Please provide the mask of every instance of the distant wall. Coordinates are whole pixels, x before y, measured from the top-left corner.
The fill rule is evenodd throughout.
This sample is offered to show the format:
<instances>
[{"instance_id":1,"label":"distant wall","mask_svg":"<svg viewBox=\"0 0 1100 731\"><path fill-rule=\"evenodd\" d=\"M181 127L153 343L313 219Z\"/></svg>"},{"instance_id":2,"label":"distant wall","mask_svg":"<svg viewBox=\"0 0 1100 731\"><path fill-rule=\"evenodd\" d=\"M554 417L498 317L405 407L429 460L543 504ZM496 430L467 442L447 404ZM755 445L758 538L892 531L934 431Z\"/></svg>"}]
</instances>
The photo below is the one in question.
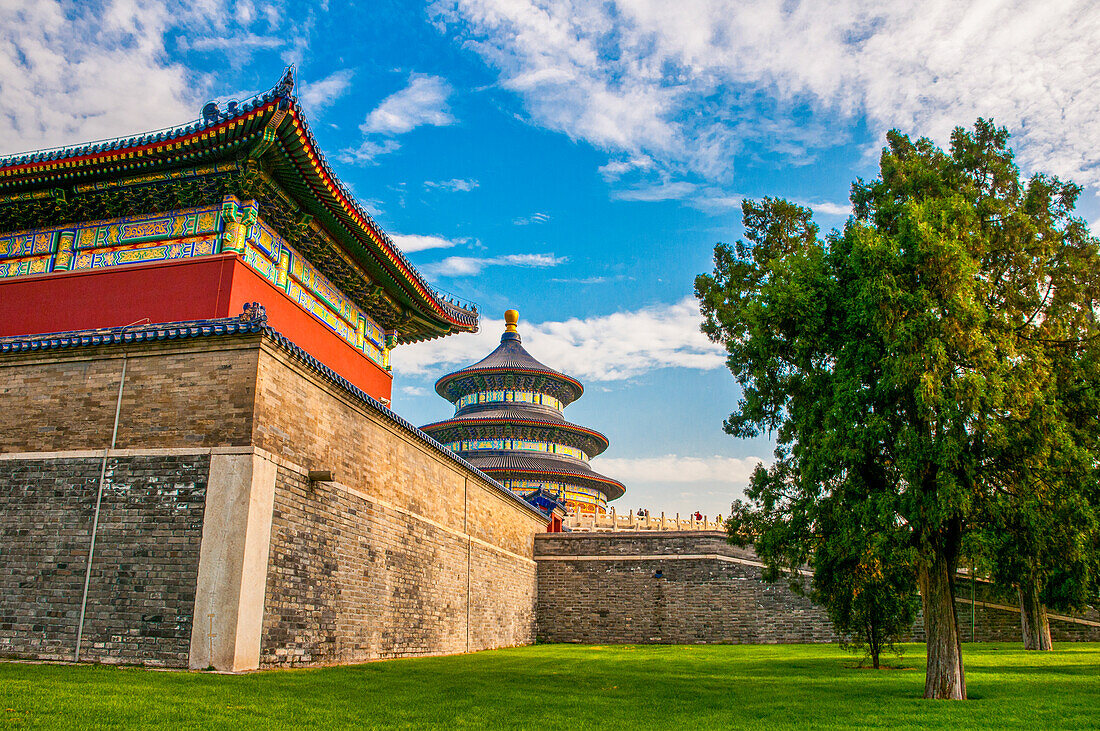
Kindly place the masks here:
<instances>
[{"instance_id":1,"label":"distant wall","mask_svg":"<svg viewBox=\"0 0 1100 731\"><path fill-rule=\"evenodd\" d=\"M1015 593L998 592L989 582L977 581L972 595L970 579L960 575L956 580L956 605L961 637L965 641L996 642L1021 642L1022 632L1018 599ZM1100 642L1100 613L1094 608L1071 616L1056 612L1048 613L1052 640L1056 642L1079 641ZM912 641L924 641L923 619L918 619L911 636Z\"/></svg>"},{"instance_id":2,"label":"distant wall","mask_svg":"<svg viewBox=\"0 0 1100 731\"><path fill-rule=\"evenodd\" d=\"M746 643L833 642L838 639L824 611L790 590L785 580L769 584L761 579L762 564L752 551L729 545L723 532L630 531L625 532L544 534L536 537L535 555L538 566L537 634L541 641L595 643ZM969 580L962 577L957 581L957 612L963 641L1021 641L1020 614L1013 598L996 595L988 584L978 581L972 606ZM1095 610L1073 617L1051 614L1050 621L1053 641L1100 641L1100 617ZM924 641L923 619L919 615L907 640Z\"/></svg>"},{"instance_id":3,"label":"distant wall","mask_svg":"<svg viewBox=\"0 0 1100 731\"><path fill-rule=\"evenodd\" d=\"M722 532L640 532L543 534L535 539L535 554L538 565L538 638L550 642L695 644L700 643L772 643L831 642L837 639L825 612L794 593L782 582L771 584L760 580L760 564L753 553L728 544Z\"/></svg>"}]
</instances>

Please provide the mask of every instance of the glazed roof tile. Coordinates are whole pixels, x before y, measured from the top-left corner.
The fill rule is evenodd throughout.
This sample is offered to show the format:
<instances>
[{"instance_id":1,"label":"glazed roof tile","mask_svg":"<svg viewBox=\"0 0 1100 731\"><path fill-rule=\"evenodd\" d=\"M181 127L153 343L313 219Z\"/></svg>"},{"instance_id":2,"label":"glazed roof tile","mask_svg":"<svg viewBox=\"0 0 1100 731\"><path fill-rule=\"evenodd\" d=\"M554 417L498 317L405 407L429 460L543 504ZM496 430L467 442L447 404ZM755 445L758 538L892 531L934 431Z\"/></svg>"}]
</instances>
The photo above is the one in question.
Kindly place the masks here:
<instances>
[{"instance_id":1,"label":"glazed roof tile","mask_svg":"<svg viewBox=\"0 0 1100 731\"><path fill-rule=\"evenodd\" d=\"M466 394L455 387L456 381L468 376L516 373L537 374L558 382L564 386L568 397L561 400L567 405L583 395L583 387L579 381L563 373L548 367L529 354L523 347L518 333L505 332L501 339L500 345L486 357L474 364L445 375L436 382L435 387L438 394L452 402Z\"/></svg>"},{"instance_id":2,"label":"glazed roof tile","mask_svg":"<svg viewBox=\"0 0 1100 731\"><path fill-rule=\"evenodd\" d=\"M498 426L532 427L552 438L555 433L579 437L578 442L591 457L602 453L608 447L608 441L604 435L594 430L566 421L562 417L556 420L539 418L543 415L515 410L494 410L490 412L477 412L464 414L442 421L423 426L421 429L430 434L444 434L448 432L461 432L463 438L474 439L478 438L476 431L478 427Z\"/></svg>"},{"instance_id":3,"label":"glazed roof tile","mask_svg":"<svg viewBox=\"0 0 1100 731\"><path fill-rule=\"evenodd\" d=\"M527 409L515 407L511 404L504 408L486 408L475 411L473 410L462 412L445 422L500 420L521 420L536 423L542 423L551 425L564 424L569 424L561 413L549 407Z\"/></svg>"}]
</instances>

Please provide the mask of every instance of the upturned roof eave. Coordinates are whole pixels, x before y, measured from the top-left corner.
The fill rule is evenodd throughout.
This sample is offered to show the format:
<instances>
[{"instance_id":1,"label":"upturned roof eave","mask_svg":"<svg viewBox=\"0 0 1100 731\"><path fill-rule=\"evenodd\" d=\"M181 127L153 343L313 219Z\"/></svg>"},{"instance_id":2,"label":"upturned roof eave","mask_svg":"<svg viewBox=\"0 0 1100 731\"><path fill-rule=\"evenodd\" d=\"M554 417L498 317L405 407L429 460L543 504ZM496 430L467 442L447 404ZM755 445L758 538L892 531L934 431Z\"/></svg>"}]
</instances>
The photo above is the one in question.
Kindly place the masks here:
<instances>
[{"instance_id":1,"label":"upturned roof eave","mask_svg":"<svg viewBox=\"0 0 1100 731\"><path fill-rule=\"evenodd\" d=\"M450 383L459 378L483 375L492 375L514 373L528 375L544 376L552 380L557 380L570 386L573 393L572 397L567 401L566 405L575 401L583 395L583 385L576 379L551 369L523 368L506 366L479 368L475 366L474 366L447 374L438 379L435 385L435 389L438 395L449 401L453 402L465 394L452 394L448 392L447 388Z\"/></svg>"},{"instance_id":2,"label":"upturned roof eave","mask_svg":"<svg viewBox=\"0 0 1100 731\"><path fill-rule=\"evenodd\" d=\"M479 467L480 470L491 476L496 475L504 475L526 477L554 477L565 483L576 483L589 486L594 486L603 491L609 501L624 496L626 489L621 482L594 472L590 475L581 475L566 471L556 471L549 469L532 469Z\"/></svg>"},{"instance_id":3,"label":"upturned roof eave","mask_svg":"<svg viewBox=\"0 0 1100 731\"><path fill-rule=\"evenodd\" d=\"M487 426L512 426L544 428L550 431L559 430L568 433L581 435L589 438L598 443L599 447L595 450L588 453L589 457L595 457L604 452L609 446L609 441L603 434L595 430L566 421L551 421L536 419L523 419L499 417L491 417L484 419L448 419L422 426L421 429L427 433L440 432L446 429Z\"/></svg>"}]
</instances>

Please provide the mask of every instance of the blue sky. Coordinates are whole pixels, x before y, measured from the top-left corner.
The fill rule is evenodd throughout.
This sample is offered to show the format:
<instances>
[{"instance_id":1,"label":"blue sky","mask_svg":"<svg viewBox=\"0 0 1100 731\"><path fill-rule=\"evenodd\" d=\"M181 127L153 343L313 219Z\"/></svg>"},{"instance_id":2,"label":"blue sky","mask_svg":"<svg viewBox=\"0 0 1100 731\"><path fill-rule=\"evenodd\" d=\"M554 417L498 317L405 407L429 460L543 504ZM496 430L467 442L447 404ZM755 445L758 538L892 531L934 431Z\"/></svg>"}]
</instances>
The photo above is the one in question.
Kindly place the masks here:
<instances>
[{"instance_id":1,"label":"blue sky","mask_svg":"<svg viewBox=\"0 0 1100 731\"><path fill-rule=\"evenodd\" d=\"M884 132L892 126L945 143L951 127L988 115L1010 127L1023 169L1067 176L1085 186L1080 209L1092 223L1100 219L1100 70L1093 51L1100 40L1100 10L1085 2L833 2L787 2L455 0L422 4L384 0L364 3L243 0L59 2L0 0L0 153L133 133L189 121L209 99L244 98L275 83L286 64L295 64L304 111L337 173L438 288L480 305L484 331L396 351L394 409L416 424L444 418L451 408L430 388L438 375L478 359L497 344L506 307L519 308L525 345L536 357L585 381L587 392L566 416L607 433L612 447L592 464L629 487L618 508L726 513L755 463L771 454L767 440L738 441L722 433L722 423L739 396L719 349L705 341L691 294L694 275L709 270L713 245L740 237L740 199L779 195L812 206L823 230L843 224L851 180L873 175Z\"/></svg>"}]
</instances>

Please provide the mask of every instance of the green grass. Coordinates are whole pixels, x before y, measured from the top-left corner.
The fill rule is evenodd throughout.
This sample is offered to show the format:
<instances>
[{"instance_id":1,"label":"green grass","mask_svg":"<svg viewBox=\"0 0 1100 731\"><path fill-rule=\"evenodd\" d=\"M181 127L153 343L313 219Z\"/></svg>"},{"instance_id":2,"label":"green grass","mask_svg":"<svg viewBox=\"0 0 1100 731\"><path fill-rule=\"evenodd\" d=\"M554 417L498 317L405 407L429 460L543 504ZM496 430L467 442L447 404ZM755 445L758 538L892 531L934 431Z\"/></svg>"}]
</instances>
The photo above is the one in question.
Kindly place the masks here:
<instances>
[{"instance_id":1,"label":"green grass","mask_svg":"<svg viewBox=\"0 0 1100 731\"><path fill-rule=\"evenodd\" d=\"M872 727L911 728L948 725L975 728L1100 728L1100 643L1058 644L1054 653L1025 653L1018 644L978 644L964 647L970 701L961 703L923 701L923 645L910 646L895 670L856 669L854 659L834 646L586 646L544 645L457 656L388 661L355 666L263 672L236 676L101 666L70 666L0 662L0 726L21 727L286 727L589 728Z\"/></svg>"}]
</instances>

